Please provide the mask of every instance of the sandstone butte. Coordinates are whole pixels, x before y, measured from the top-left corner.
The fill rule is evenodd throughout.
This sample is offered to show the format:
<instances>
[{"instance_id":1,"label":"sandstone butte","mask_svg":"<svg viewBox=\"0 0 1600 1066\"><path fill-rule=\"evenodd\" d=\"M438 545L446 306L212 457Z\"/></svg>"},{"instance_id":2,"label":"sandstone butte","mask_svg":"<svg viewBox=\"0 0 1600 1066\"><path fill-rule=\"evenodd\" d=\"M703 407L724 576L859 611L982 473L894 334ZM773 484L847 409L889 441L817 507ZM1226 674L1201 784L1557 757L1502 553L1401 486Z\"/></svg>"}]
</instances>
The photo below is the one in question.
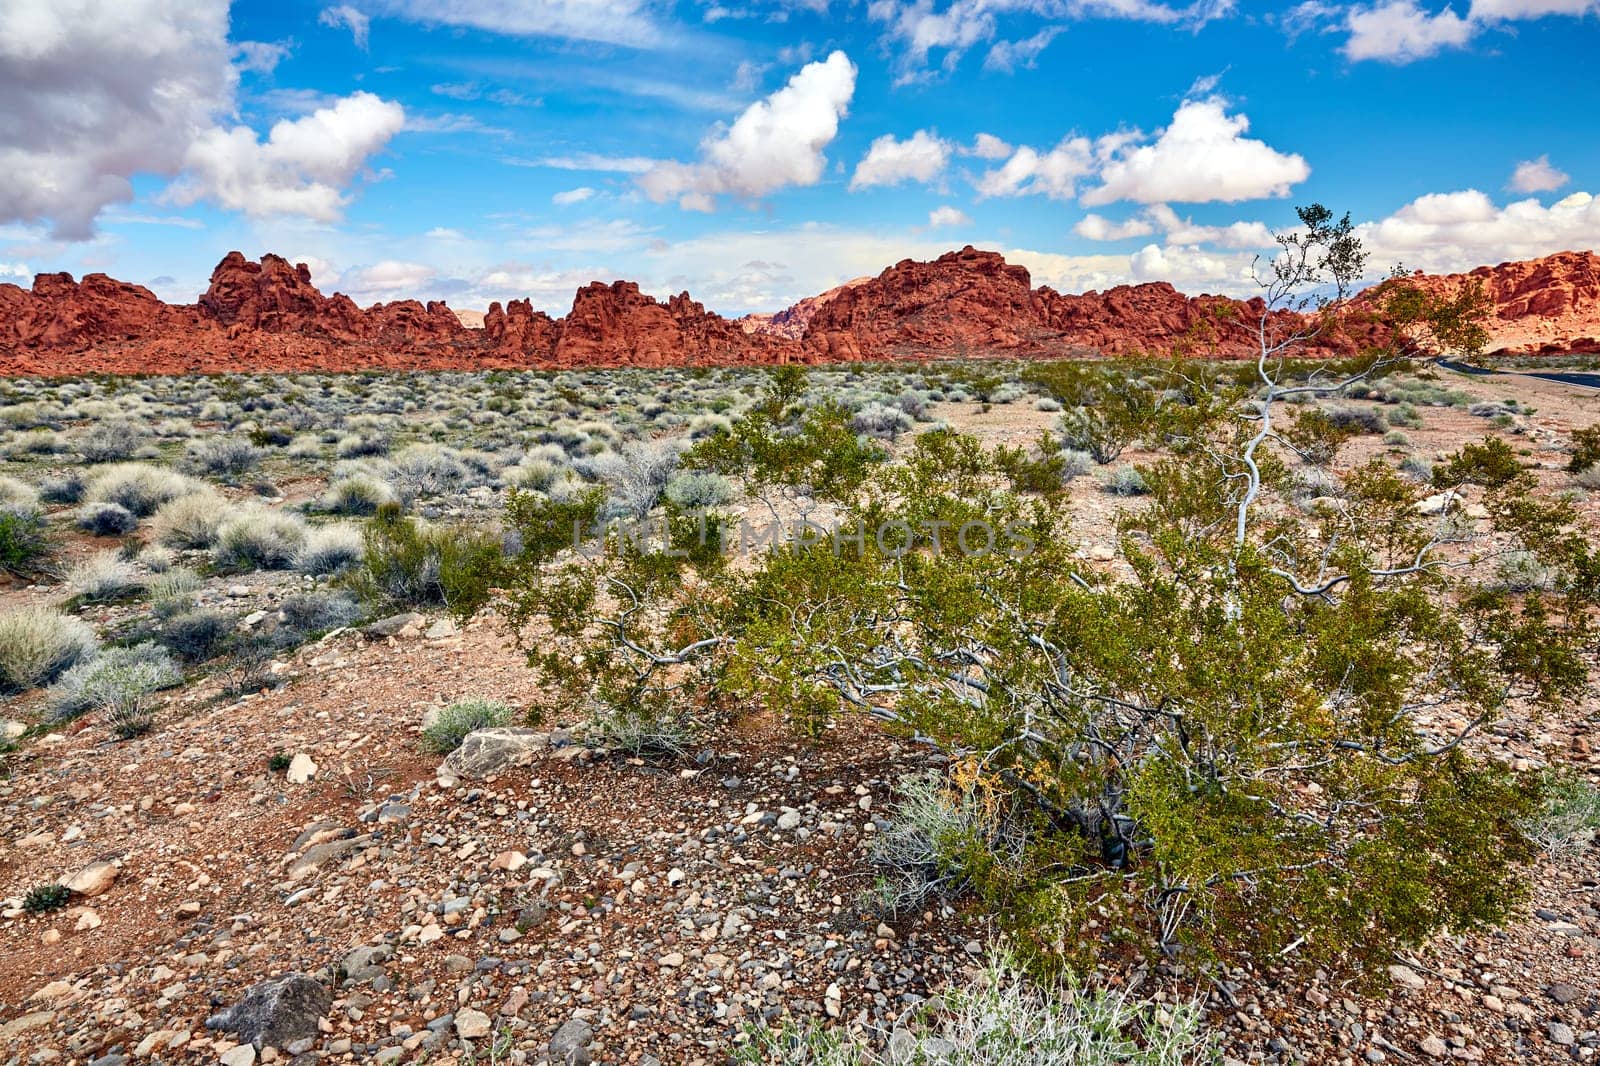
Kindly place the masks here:
<instances>
[{"instance_id":1,"label":"sandstone butte","mask_svg":"<svg viewBox=\"0 0 1600 1066\"><path fill-rule=\"evenodd\" d=\"M257 263L233 251L217 265L207 289L193 305L169 305L141 286L93 273L76 282L67 274L39 274L31 290L0 284L0 374L173 373L680 366L976 357L1048 357L1183 352L1198 356L1241 357L1250 353L1262 303L1217 296L1188 297L1162 282L1071 295L1032 285L1027 269L969 246L929 262L905 261L771 315L729 321L682 293L660 302L631 282L593 283L578 289L568 315L555 319L520 299L488 306L480 328L468 327L444 302L404 300L361 308L343 294L324 295L312 284L309 269L268 253ZM1418 276L1417 283L1447 289L1477 280L1495 301L1494 333L1499 346L1534 351L1591 350L1600 320L1600 256L1572 252L1450 276ZM1322 355L1350 354L1376 326L1358 319L1319 342Z\"/></svg>"}]
</instances>

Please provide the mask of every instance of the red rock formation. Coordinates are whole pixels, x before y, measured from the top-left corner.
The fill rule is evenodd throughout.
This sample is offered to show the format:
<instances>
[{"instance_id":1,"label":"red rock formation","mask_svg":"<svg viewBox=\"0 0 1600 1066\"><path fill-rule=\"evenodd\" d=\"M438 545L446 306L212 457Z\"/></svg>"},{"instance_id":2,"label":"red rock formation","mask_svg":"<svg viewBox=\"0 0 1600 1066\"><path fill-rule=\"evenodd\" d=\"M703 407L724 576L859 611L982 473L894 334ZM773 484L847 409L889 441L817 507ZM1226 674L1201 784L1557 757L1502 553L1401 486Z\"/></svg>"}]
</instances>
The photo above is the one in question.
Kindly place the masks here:
<instances>
[{"instance_id":1,"label":"red rock formation","mask_svg":"<svg viewBox=\"0 0 1600 1066\"><path fill-rule=\"evenodd\" d=\"M1407 280L1439 295L1454 295L1470 284L1480 284L1490 304L1492 317L1488 324L1491 350L1543 353L1592 351L1600 334L1600 256L1591 251L1568 251L1536 259L1480 267L1463 274L1429 275L1418 272Z\"/></svg>"},{"instance_id":2,"label":"red rock formation","mask_svg":"<svg viewBox=\"0 0 1600 1066\"><path fill-rule=\"evenodd\" d=\"M0 374L163 373L377 369L447 369L588 366L664 366L870 359L1154 353L1236 356L1250 353L1262 304L1216 296L1187 297L1162 282L1073 295L1032 287L1028 272L993 253L966 248L930 262L902 261L874 278L856 280L763 321L730 322L682 293L660 303L629 282L593 283L577 291L570 313L557 321L521 299L489 306L480 329L468 329L444 303L407 300L360 309L344 294L322 295L306 268L268 254L258 264L232 252L217 266L208 288L195 305L166 305L146 289L93 273L77 283L65 274L39 275L31 290L0 284ZM1600 258L1589 252L1564 254L1418 282L1446 288L1481 280L1496 305L1496 333L1531 351L1592 350L1600 333ZM1318 346L1325 355L1354 351L1352 336L1376 337L1373 325L1356 322ZM1299 320L1283 312L1273 324L1286 329Z\"/></svg>"}]
</instances>

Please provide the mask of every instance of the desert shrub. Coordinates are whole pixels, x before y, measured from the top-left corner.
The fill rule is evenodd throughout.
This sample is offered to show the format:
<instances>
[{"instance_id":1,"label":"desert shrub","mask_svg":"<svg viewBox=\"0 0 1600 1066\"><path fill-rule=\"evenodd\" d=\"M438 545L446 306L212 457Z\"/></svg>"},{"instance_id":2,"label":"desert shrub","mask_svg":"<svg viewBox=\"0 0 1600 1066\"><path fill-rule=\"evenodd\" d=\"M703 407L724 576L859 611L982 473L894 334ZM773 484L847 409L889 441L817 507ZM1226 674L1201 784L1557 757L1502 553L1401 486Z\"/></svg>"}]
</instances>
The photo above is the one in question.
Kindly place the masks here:
<instances>
[{"instance_id":1,"label":"desert shrub","mask_svg":"<svg viewBox=\"0 0 1600 1066\"><path fill-rule=\"evenodd\" d=\"M80 471L73 470L63 475L48 477L41 481L39 489L40 499L47 503L68 505L78 503L82 498L86 490L86 480Z\"/></svg>"},{"instance_id":2,"label":"desert shrub","mask_svg":"<svg viewBox=\"0 0 1600 1066\"><path fill-rule=\"evenodd\" d=\"M1554 579L1554 572L1536 554L1522 549L1502 554L1496 562L1495 571L1495 581L1500 587L1513 592L1527 592L1550 589Z\"/></svg>"},{"instance_id":3,"label":"desert shrub","mask_svg":"<svg viewBox=\"0 0 1600 1066\"><path fill-rule=\"evenodd\" d=\"M1408 447L1411 443L1410 438L1402 431L1397 429L1386 432L1382 439L1384 444L1391 447Z\"/></svg>"},{"instance_id":4,"label":"desert shrub","mask_svg":"<svg viewBox=\"0 0 1600 1066\"><path fill-rule=\"evenodd\" d=\"M1530 840L1553 856L1576 854L1592 845L1600 834L1600 790L1572 770L1547 771L1542 782L1540 807L1524 826Z\"/></svg>"},{"instance_id":5,"label":"desert shrub","mask_svg":"<svg viewBox=\"0 0 1600 1066\"><path fill-rule=\"evenodd\" d=\"M1388 424L1396 428L1409 429L1420 429L1424 427L1424 420L1414 405L1410 403L1401 403L1393 410L1387 413Z\"/></svg>"},{"instance_id":6,"label":"desert shrub","mask_svg":"<svg viewBox=\"0 0 1600 1066\"><path fill-rule=\"evenodd\" d=\"M23 910L31 914L42 914L65 907L71 900L72 893L65 885L58 883L36 885L24 897L22 903Z\"/></svg>"},{"instance_id":7,"label":"desert shrub","mask_svg":"<svg viewBox=\"0 0 1600 1066\"><path fill-rule=\"evenodd\" d=\"M1206 1029L1204 1013L1197 1004L1142 1001L1126 990L1085 988L1071 983L1039 985L1031 982L1011 958L993 953L976 976L943 991L936 1003L909 1018L888 1053L882 1057L841 1032L789 1025L779 1030L752 1029L749 1041L736 1050L734 1061L751 1066L892 1066L927 1063L954 1066L1178 1066L1219 1061L1221 1057Z\"/></svg>"},{"instance_id":8,"label":"desert shrub","mask_svg":"<svg viewBox=\"0 0 1600 1066\"><path fill-rule=\"evenodd\" d=\"M1050 397L1042 397L1035 401L1035 409L1041 412L1050 413L1058 413L1062 411L1062 406L1060 402Z\"/></svg>"},{"instance_id":9,"label":"desert shrub","mask_svg":"<svg viewBox=\"0 0 1600 1066\"><path fill-rule=\"evenodd\" d=\"M101 705L114 697L125 694L146 694L182 684L183 675L166 648L154 643L146 642L128 647L113 647L105 649L91 660L79 664L62 674L47 694L52 712L58 718L73 716Z\"/></svg>"},{"instance_id":10,"label":"desert shrub","mask_svg":"<svg viewBox=\"0 0 1600 1066\"><path fill-rule=\"evenodd\" d=\"M361 433L342 436L336 441L335 454L342 459L383 456L387 454L391 446L391 439L387 433L375 429Z\"/></svg>"},{"instance_id":11,"label":"desert shrub","mask_svg":"<svg viewBox=\"0 0 1600 1066\"><path fill-rule=\"evenodd\" d=\"M7 444L4 449L4 454L13 457L27 457L59 454L67 449L68 444L61 434L49 429L36 429L21 433Z\"/></svg>"},{"instance_id":12,"label":"desert shrub","mask_svg":"<svg viewBox=\"0 0 1600 1066\"><path fill-rule=\"evenodd\" d=\"M137 463L117 463L92 472L85 494L86 502L113 502L141 517L148 516L169 501L199 490L199 484L176 472L165 468Z\"/></svg>"},{"instance_id":13,"label":"desert shrub","mask_svg":"<svg viewBox=\"0 0 1600 1066\"><path fill-rule=\"evenodd\" d=\"M697 732L691 720L662 702L641 702L624 707L608 707L601 710L591 721L591 733L605 747L635 755L682 755L694 741Z\"/></svg>"},{"instance_id":14,"label":"desert shrub","mask_svg":"<svg viewBox=\"0 0 1600 1066\"><path fill-rule=\"evenodd\" d=\"M75 665L92 657L98 651L98 641L93 630L87 623L49 608L35 605L0 612L0 690L16 692L48 684Z\"/></svg>"},{"instance_id":15,"label":"desert shrub","mask_svg":"<svg viewBox=\"0 0 1600 1066\"><path fill-rule=\"evenodd\" d=\"M913 417L899 407L892 407L874 402L863 407L852 416L851 423L853 429L857 432L875 439L892 441L913 428Z\"/></svg>"},{"instance_id":16,"label":"desert shrub","mask_svg":"<svg viewBox=\"0 0 1600 1066\"><path fill-rule=\"evenodd\" d=\"M318 437L314 434L301 434L294 437L288 444L284 452L290 458L302 460L320 458L323 451L322 445Z\"/></svg>"},{"instance_id":17,"label":"desert shrub","mask_svg":"<svg viewBox=\"0 0 1600 1066\"><path fill-rule=\"evenodd\" d=\"M1429 483L1433 477L1433 462L1422 455L1412 454L1407 456L1401 461L1399 469L1402 473L1420 482Z\"/></svg>"},{"instance_id":18,"label":"desert shrub","mask_svg":"<svg viewBox=\"0 0 1600 1066\"><path fill-rule=\"evenodd\" d=\"M1580 488L1591 491L1600 491L1600 465L1596 465L1574 475L1574 483Z\"/></svg>"},{"instance_id":19,"label":"desert shrub","mask_svg":"<svg viewBox=\"0 0 1600 1066\"><path fill-rule=\"evenodd\" d=\"M396 502L398 498L394 490L385 482L373 476L357 474L337 479L331 482L319 502L319 508L330 513L354 516L368 516L376 513L383 505Z\"/></svg>"},{"instance_id":20,"label":"desert shrub","mask_svg":"<svg viewBox=\"0 0 1600 1066\"><path fill-rule=\"evenodd\" d=\"M1127 497L1144 495L1148 490L1144 477L1137 468L1130 466L1122 466L1109 474L1103 481L1104 490L1111 495Z\"/></svg>"},{"instance_id":21,"label":"desert shrub","mask_svg":"<svg viewBox=\"0 0 1600 1066\"><path fill-rule=\"evenodd\" d=\"M134 531L139 525L138 517L121 505L107 502L84 504L75 515L75 521L79 528L96 537L124 536Z\"/></svg>"},{"instance_id":22,"label":"desert shrub","mask_svg":"<svg viewBox=\"0 0 1600 1066\"><path fill-rule=\"evenodd\" d=\"M1312 466L1304 466L1294 470L1288 484L1289 496L1298 503L1304 503L1315 498L1338 497L1344 496L1344 487L1337 477L1323 468Z\"/></svg>"},{"instance_id":23,"label":"desert shrub","mask_svg":"<svg viewBox=\"0 0 1600 1066\"><path fill-rule=\"evenodd\" d=\"M158 641L182 659L192 663L205 662L219 655L234 628L234 618L216 609L193 609L173 616L164 623L157 636Z\"/></svg>"},{"instance_id":24,"label":"desert shrub","mask_svg":"<svg viewBox=\"0 0 1600 1066\"><path fill-rule=\"evenodd\" d=\"M0 570L19 575L25 575L37 569L56 552L57 544L44 515L35 508L0 506Z\"/></svg>"},{"instance_id":25,"label":"desert shrub","mask_svg":"<svg viewBox=\"0 0 1600 1066\"><path fill-rule=\"evenodd\" d=\"M732 428L732 420L723 414L701 414L693 417L688 424L688 434L691 439L698 440L724 433L730 432Z\"/></svg>"},{"instance_id":26,"label":"desert shrub","mask_svg":"<svg viewBox=\"0 0 1600 1066\"><path fill-rule=\"evenodd\" d=\"M169 618L193 608L195 595L201 584L200 576L193 570L182 567L173 567L158 574L149 581L148 590L152 608L158 618Z\"/></svg>"},{"instance_id":27,"label":"desert shrub","mask_svg":"<svg viewBox=\"0 0 1600 1066\"><path fill-rule=\"evenodd\" d=\"M468 617L489 600L492 590L504 580L505 565L500 537L491 531L467 525L432 526L404 516L391 505L370 520L363 531L364 547L361 565L349 575L350 586L369 602L384 608L443 605L460 617Z\"/></svg>"},{"instance_id":28,"label":"desert shrub","mask_svg":"<svg viewBox=\"0 0 1600 1066\"><path fill-rule=\"evenodd\" d=\"M301 573L319 576L343 572L361 562L364 549L364 540L360 527L349 524L336 524L311 528L293 559L293 568Z\"/></svg>"},{"instance_id":29,"label":"desert shrub","mask_svg":"<svg viewBox=\"0 0 1600 1066\"><path fill-rule=\"evenodd\" d=\"M1383 433L1387 427L1387 422L1383 413L1380 409L1372 407L1335 407L1325 412L1328 422L1336 428L1354 435L1374 435Z\"/></svg>"},{"instance_id":30,"label":"desert shrub","mask_svg":"<svg viewBox=\"0 0 1600 1066\"><path fill-rule=\"evenodd\" d=\"M16 478L0 475L0 510L37 510L40 504L39 494L28 484Z\"/></svg>"},{"instance_id":31,"label":"desert shrub","mask_svg":"<svg viewBox=\"0 0 1600 1066\"><path fill-rule=\"evenodd\" d=\"M154 725L154 704L149 693L133 687L112 689L105 694L97 705L111 733L119 739L127 740L149 733Z\"/></svg>"},{"instance_id":32,"label":"desert shrub","mask_svg":"<svg viewBox=\"0 0 1600 1066\"><path fill-rule=\"evenodd\" d=\"M1600 422L1585 428L1576 430L1572 434L1572 453L1566 468L1569 473L1582 474L1600 464Z\"/></svg>"},{"instance_id":33,"label":"desert shrub","mask_svg":"<svg viewBox=\"0 0 1600 1066\"><path fill-rule=\"evenodd\" d=\"M105 463L128 459L149 441L151 433L143 427L129 420L115 420L97 423L78 441L78 451L88 463Z\"/></svg>"},{"instance_id":34,"label":"desert shrub","mask_svg":"<svg viewBox=\"0 0 1600 1066\"><path fill-rule=\"evenodd\" d=\"M406 500L455 492L463 488L468 469L454 449L434 444L420 443L404 447L392 457L392 471L388 480L400 498Z\"/></svg>"},{"instance_id":35,"label":"desert shrub","mask_svg":"<svg viewBox=\"0 0 1600 1066\"><path fill-rule=\"evenodd\" d=\"M667 484L664 494L667 500L678 507L687 510L709 509L727 504L734 496L734 486L728 479L717 474L701 472L686 472L674 476Z\"/></svg>"},{"instance_id":36,"label":"desert shrub","mask_svg":"<svg viewBox=\"0 0 1600 1066\"><path fill-rule=\"evenodd\" d=\"M619 453L605 453L589 461L594 475L609 487L611 507L618 513L643 518L658 503L672 474L679 464L680 454L676 445L669 441L656 442L628 442Z\"/></svg>"},{"instance_id":37,"label":"desert shrub","mask_svg":"<svg viewBox=\"0 0 1600 1066\"><path fill-rule=\"evenodd\" d=\"M286 597L280 605L283 625L298 636L317 634L348 626L359 620L363 613L359 603L345 593L318 591L292 594Z\"/></svg>"},{"instance_id":38,"label":"desert shrub","mask_svg":"<svg viewBox=\"0 0 1600 1066\"><path fill-rule=\"evenodd\" d=\"M247 439L224 437L208 437L191 443L186 447L181 468L191 474L230 479L235 478L257 467L262 459L262 451Z\"/></svg>"},{"instance_id":39,"label":"desert shrub","mask_svg":"<svg viewBox=\"0 0 1600 1066\"><path fill-rule=\"evenodd\" d=\"M65 574L65 583L79 597L86 600L112 600L129 594L142 588L134 566L117 552L102 552L74 564Z\"/></svg>"},{"instance_id":40,"label":"desert shrub","mask_svg":"<svg viewBox=\"0 0 1600 1066\"><path fill-rule=\"evenodd\" d=\"M932 899L950 899L962 891L973 874L1006 850L1013 853L1020 849L1020 840L1002 840L1003 825L993 809L974 792L943 781L934 773L906 777L899 783L899 797L888 815L888 826L874 835L867 855L878 876L870 901L891 917L920 912Z\"/></svg>"},{"instance_id":41,"label":"desert shrub","mask_svg":"<svg viewBox=\"0 0 1600 1066\"><path fill-rule=\"evenodd\" d=\"M558 462L543 458L526 458L520 463L507 469L504 476L507 483L518 488L543 492L548 490L551 486L567 469L565 462Z\"/></svg>"},{"instance_id":42,"label":"desert shrub","mask_svg":"<svg viewBox=\"0 0 1600 1066\"><path fill-rule=\"evenodd\" d=\"M502 702L480 698L468 698L454 703L441 710L437 716L423 731L423 742L428 749L439 754L447 754L459 748L469 734L480 729L504 727L513 721L513 710Z\"/></svg>"},{"instance_id":43,"label":"desert shrub","mask_svg":"<svg viewBox=\"0 0 1600 1066\"><path fill-rule=\"evenodd\" d=\"M218 529L212 556L220 568L235 570L266 569L284 569L290 567L306 542L307 530L304 521L294 514L263 507L247 506L225 519Z\"/></svg>"}]
</instances>

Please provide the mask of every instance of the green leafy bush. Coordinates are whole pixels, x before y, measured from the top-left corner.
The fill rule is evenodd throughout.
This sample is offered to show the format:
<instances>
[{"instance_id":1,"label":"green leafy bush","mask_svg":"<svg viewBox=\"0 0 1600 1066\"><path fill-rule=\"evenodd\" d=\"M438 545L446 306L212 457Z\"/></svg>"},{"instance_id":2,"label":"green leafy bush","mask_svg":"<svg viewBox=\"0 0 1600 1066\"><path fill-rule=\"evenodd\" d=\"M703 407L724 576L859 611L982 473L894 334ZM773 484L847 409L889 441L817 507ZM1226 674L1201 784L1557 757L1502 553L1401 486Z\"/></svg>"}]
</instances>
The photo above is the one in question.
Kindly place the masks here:
<instances>
[{"instance_id":1,"label":"green leafy bush","mask_svg":"<svg viewBox=\"0 0 1600 1066\"><path fill-rule=\"evenodd\" d=\"M507 726L512 722L514 713L510 707L502 702L479 698L470 698L456 702L441 710L437 716L423 731L423 742L428 749L440 754L448 754L459 748L469 734L477 730Z\"/></svg>"},{"instance_id":2,"label":"green leafy bush","mask_svg":"<svg viewBox=\"0 0 1600 1066\"><path fill-rule=\"evenodd\" d=\"M66 886L58 883L37 885L24 896L22 907L25 911L32 914L42 914L65 907L71 900L71 892Z\"/></svg>"},{"instance_id":3,"label":"green leafy bush","mask_svg":"<svg viewBox=\"0 0 1600 1066\"><path fill-rule=\"evenodd\" d=\"M493 591L505 579L506 565L500 537L490 531L467 525L428 525L400 513L398 508L388 504L365 526L362 564L349 574L350 585L365 599L381 607L444 606L459 617L469 617L490 600Z\"/></svg>"},{"instance_id":4,"label":"green leafy bush","mask_svg":"<svg viewBox=\"0 0 1600 1066\"><path fill-rule=\"evenodd\" d=\"M58 545L43 514L32 508L0 507L0 570L21 576L33 573L56 553Z\"/></svg>"}]
</instances>

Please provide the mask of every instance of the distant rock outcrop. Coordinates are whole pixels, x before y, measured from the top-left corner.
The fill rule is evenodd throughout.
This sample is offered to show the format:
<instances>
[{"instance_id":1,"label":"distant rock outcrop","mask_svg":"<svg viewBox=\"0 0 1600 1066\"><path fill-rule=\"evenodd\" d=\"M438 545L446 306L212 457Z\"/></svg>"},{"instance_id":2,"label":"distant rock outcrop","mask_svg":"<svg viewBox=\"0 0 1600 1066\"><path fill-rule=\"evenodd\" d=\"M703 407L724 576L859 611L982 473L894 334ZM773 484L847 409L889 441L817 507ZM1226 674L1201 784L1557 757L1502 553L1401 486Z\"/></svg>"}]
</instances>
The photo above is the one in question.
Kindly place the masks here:
<instances>
[{"instance_id":1,"label":"distant rock outcrop","mask_svg":"<svg viewBox=\"0 0 1600 1066\"><path fill-rule=\"evenodd\" d=\"M254 262L233 251L217 265L207 289L193 305L168 305L143 287L94 273L77 283L67 274L41 274L30 289L0 284L0 374L163 373L385 369L470 369L763 364L891 359L1187 352L1195 356L1234 357L1250 354L1263 304L1217 296L1187 296L1162 282L1074 295L1034 286L1028 271L993 252L968 247L929 262L901 261L875 277L858 279L772 315L726 320L683 293L660 302L632 282L592 283L577 290L570 312L558 320L520 300L490 304L479 328L470 328L443 302L396 301L359 308L348 296L318 291L306 266L269 254ZM1496 346L1533 351L1595 350L1600 332L1600 256L1575 252L1442 277L1417 276L1414 282L1445 291L1478 280L1494 302ZM1369 314L1317 343L1321 354L1347 354L1376 333ZM1277 326L1292 327L1297 317L1280 311Z\"/></svg>"}]
</instances>

